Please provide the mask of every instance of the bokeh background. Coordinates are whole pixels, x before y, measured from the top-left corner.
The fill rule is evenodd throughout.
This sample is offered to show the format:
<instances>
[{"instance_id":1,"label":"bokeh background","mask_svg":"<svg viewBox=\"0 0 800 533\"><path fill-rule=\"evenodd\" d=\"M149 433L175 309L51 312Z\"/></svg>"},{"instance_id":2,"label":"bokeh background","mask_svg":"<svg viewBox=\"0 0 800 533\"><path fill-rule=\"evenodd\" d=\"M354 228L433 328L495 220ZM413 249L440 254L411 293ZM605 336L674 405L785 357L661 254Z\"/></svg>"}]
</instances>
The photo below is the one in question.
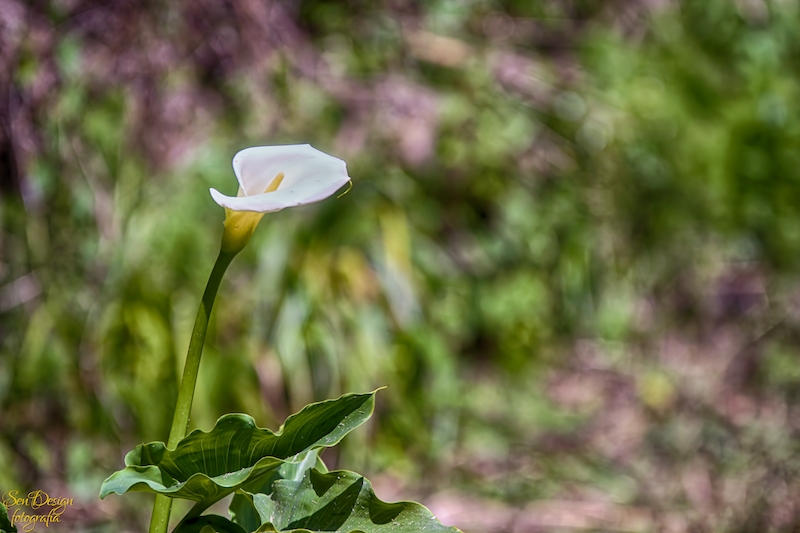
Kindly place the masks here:
<instances>
[{"instance_id":1,"label":"bokeh background","mask_svg":"<svg viewBox=\"0 0 800 533\"><path fill-rule=\"evenodd\" d=\"M800 119L800 17L797 0L457 0L321 1L0 0L0 491L35 489L76 499L57 531L136 532L147 529L151 496L139 494L97 500L99 486L135 444L166 438L194 313L218 248L223 212L209 197L208 187L235 193L231 156L244 146L306 142L346 160L355 186L344 197L267 216L223 281L205 350L191 424L207 430L226 412L247 412L271 429L307 402L383 386L375 418L326 458L330 465L367 473L383 500L415 498L467 533L591 531L751 532L800 530Z\"/></svg>"}]
</instances>

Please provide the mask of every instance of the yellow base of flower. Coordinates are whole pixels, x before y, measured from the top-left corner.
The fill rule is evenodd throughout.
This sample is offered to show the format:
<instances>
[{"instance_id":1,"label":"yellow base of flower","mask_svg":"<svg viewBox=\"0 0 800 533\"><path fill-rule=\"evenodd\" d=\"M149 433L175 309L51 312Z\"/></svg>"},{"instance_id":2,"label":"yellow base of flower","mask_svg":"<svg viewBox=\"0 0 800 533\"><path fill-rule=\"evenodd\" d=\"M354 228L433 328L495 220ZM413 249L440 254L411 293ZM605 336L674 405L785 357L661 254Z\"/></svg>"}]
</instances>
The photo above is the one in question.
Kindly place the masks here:
<instances>
[{"instance_id":1,"label":"yellow base of flower","mask_svg":"<svg viewBox=\"0 0 800 533\"><path fill-rule=\"evenodd\" d=\"M223 252L235 254L242 250L248 243L264 214L264 213L248 211L236 211L226 208L226 217L224 223L224 230L222 238L221 249Z\"/></svg>"},{"instance_id":2,"label":"yellow base of flower","mask_svg":"<svg viewBox=\"0 0 800 533\"><path fill-rule=\"evenodd\" d=\"M235 211L225 207L226 217L224 224L224 230L221 247L221 251L236 254L246 246L259 223L265 213L248 211ZM264 193L269 193L277 190L284 178L284 172L279 172L271 181L267 186Z\"/></svg>"}]
</instances>

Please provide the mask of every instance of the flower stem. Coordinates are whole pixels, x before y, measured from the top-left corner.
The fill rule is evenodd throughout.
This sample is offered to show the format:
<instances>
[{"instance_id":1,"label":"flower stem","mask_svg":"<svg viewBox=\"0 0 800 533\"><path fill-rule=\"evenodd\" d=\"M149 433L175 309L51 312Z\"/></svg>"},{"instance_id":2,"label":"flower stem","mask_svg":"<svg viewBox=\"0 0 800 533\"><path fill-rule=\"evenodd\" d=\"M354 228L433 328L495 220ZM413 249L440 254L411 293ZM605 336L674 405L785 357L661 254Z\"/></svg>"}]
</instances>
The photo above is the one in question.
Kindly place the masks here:
<instances>
[{"instance_id":1,"label":"flower stem","mask_svg":"<svg viewBox=\"0 0 800 533\"><path fill-rule=\"evenodd\" d=\"M212 270L203 295L197 314L187 354L167 446L170 449L175 449L178 443L186 434L198 373L199 366L209 319L216 295L222 278L226 270L236 253L221 251ZM156 494L150 526L149 533L166 533L169 521L172 503L172 499L161 494Z\"/></svg>"}]
</instances>

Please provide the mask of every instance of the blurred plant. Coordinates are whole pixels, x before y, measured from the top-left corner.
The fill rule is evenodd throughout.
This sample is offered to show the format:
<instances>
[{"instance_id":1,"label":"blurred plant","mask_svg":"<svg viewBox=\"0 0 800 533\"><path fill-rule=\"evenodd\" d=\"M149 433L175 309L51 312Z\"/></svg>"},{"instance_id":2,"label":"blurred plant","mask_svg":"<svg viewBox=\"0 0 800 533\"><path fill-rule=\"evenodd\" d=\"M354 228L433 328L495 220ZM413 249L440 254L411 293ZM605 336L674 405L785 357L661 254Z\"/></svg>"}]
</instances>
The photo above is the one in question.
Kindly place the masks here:
<instances>
[{"instance_id":1,"label":"blurred plant","mask_svg":"<svg viewBox=\"0 0 800 533\"><path fill-rule=\"evenodd\" d=\"M17 529L12 523L7 511L7 509L4 503L0 502L0 533L17 533Z\"/></svg>"}]
</instances>

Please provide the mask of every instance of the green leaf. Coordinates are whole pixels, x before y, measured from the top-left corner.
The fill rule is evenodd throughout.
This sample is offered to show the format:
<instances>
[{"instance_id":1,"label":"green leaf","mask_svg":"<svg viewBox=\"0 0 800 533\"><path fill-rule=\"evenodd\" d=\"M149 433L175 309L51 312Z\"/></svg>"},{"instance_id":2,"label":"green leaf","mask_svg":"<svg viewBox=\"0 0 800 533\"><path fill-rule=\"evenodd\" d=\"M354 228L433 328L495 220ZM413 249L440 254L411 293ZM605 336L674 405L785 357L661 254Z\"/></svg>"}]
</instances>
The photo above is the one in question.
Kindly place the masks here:
<instances>
[{"instance_id":1,"label":"green leaf","mask_svg":"<svg viewBox=\"0 0 800 533\"><path fill-rule=\"evenodd\" d=\"M254 483L249 483L243 486L241 490L237 491L229 507L229 512L234 523L238 524L248 531L253 531L261 525L261 521L255 509L252 499L252 493L258 493L271 494L273 483L279 479L300 480L308 469L315 468L323 472L328 472L327 468L320 458L318 449L313 449L302 455L300 461L296 463L285 463L268 477L261 479Z\"/></svg>"},{"instance_id":2,"label":"green leaf","mask_svg":"<svg viewBox=\"0 0 800 533\"><path fill-rule=\"evenodd\" d=\"M245 485L251 487L266 479L284 464L301 462L306 456L301 454L309 450L336 445L344 436L367 420L373 412L375 392L365 394L347 394L337 399L311 404L287 419L279 432L258 428L250 415L232 414L221 417L210 432L196 430L180 441L174 450L167 449L163 442L155 442L138 446L125 457L126 468L115 473L105 480L101 487L100 498L112 493L122 494L128 491L140 491L164 494L170 497L188 499L198 502L186 518L194 518L210 505Z\"/></svg>"},{"instance_id":3,"label":"green leaf","mask_svg":"<svg viewBox=\"0 0 800 533\"><path fill-rule=\"evenodd\" d=\"M244 529L240 526L223 517L216 515L204 515L181 522L172 533L246 533Z\"/></svg>"},{"instance_id":4,"label":"green leaf","mask_svg":"<svg viewBox=\"0 0 800 533\"><path fill-rule=\"evenodd\" d=\"M303 458L297 463L285 463L268 477L253 484L248 484L235 493L229 508L229 512L233 522L241 526L248 532L252 532L261 525L261 521L253 503L253 493L271 494L273 483L278 480L284 479L297 481L301 480L307 470L314 468L322 472L328 472L327 468L320 458L318 449L314 449L305 453Z\"/></svg>"},{"instance_id":5,"label":"green leaf","mask_svg":"<svg viewBox=\"0 0 800 533\"><path fill-rule=\"evenodd\" d=\"M243 491L237 491L234 495L229 508L229 512L232 521L243 528L247 532L254 532L261 524L261 520L255 507L253 500L253 494Z\"/></svg>"},{"instance_id":6,"label":"green leaf","mask_svg":"<svg viewBox=\"0 0 800 533\"><path fill-rule=\"evenodd\" d=\"M438 522L429 510L420 504L412 502L386 503L377 498L368 480L354 472L346 471L322 472L311 468L298 480L279 480L274 483L272 494L249 494L248 499L263 523L255 532L327 532L348 533L352 532L375 533L389 532L394 533L459 533L458 528L445 526Z\"/></svg>"},{"instance_id":7,"label":"green leaf","mask_svg":"<svg viewBox=\"0 0 800 533\"><path fill-rule=\"evenodd\" d=\"M8 514L6 506L0 502L0 533L17 533L17 528L11 524Z\"/></svg>"}]
</instances>

